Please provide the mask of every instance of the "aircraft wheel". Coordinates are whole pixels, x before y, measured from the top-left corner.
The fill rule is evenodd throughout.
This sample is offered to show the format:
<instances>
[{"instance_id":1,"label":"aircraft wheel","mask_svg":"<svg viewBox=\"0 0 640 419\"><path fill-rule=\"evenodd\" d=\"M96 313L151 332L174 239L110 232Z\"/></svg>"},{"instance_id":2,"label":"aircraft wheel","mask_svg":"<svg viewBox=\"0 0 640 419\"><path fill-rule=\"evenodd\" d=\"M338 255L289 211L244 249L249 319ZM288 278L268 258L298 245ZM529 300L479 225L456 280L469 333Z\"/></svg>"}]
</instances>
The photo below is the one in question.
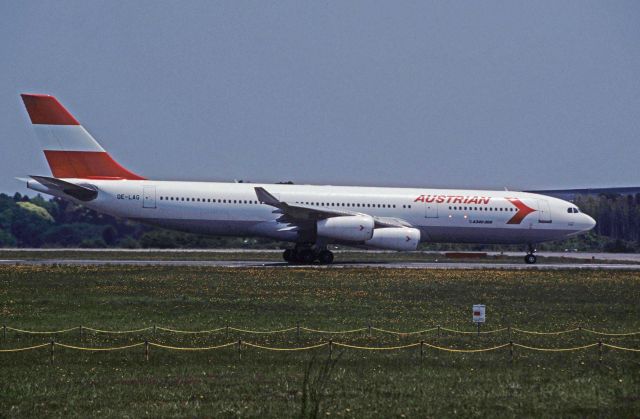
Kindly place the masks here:
<instances>
[{"instance_id":1,"label":"aircraft wheel","mask_svg":"<svg viewBox=\"0 0 640 419\"><path fill-rule=\"evenodd\" d=\"M310 264L314 261L315 257L314 253L309 249L301 249L296 252L297 254L297 258L295 259L301 263L308 264Z\"/></svg>"},{"instance_id":2,"label":"aircraft wheel","mask_svg":"<svg viewBox=\"0 0 640 419\"><path fill-rule=\"evenodd\" d=\"M330 264L334 261L334 256L332 252L328 250L322 250L318 255L318 259L321 264Z\"/></svg>"},{"instance_id":3,"label":"aircraft wheel","mask_svg":"<svg viewBox=\"0 0 640 419\"><path fill-rule=\"evenodd\" d=\"M286 262L291 263L295 261L295 254L293 250L291 249L286 249L283 253L283 258Z\"/></svg>"},{"instance_id":4,"label":"aircraft wheel","mask_svg":"<svg viewBox=\"0 0 640 419\"><path fill-rule=\"evenodd\" d=\"M524 259L527 264L535 264L537 261L537 257L533 254L527 254Z\"/></svg>"}]
</instances>

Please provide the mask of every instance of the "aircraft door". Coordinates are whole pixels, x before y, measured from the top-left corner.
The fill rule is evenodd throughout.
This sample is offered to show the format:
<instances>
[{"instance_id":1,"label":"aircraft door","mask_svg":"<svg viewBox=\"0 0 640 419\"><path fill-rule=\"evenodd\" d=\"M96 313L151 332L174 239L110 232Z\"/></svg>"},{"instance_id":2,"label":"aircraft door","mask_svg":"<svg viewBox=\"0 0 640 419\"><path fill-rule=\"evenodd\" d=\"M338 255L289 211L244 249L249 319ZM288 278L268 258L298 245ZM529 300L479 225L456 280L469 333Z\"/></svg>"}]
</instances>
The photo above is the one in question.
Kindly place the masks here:
<instances>
[{"instance_id":1,"label":"aircraft door","mask_svg":"<svg viewBox=\"0 0 640 419\"><path fill-rule=\"evenodd\" d=\"M425 218L438 218L438 205L434 202L426 202L425 205Z\"/></svg>"},{"instance_id":2,"label":"aircraft door","mask_svg":"<svg viewBox=\"0 0 640 419\"><path fill-rule=\"evenodd\" d=\"M551 223L552 221L550 207L549 202L546 200L538 200L538 214L539 220L538 218L539 223Z\"/></svg>"},{"instance_id":3,"label":"aircraft door","mask_svg":"<svg viewBox=\"0 0 640 419\"><path fill-rule=\"evenodd\" d=\"M156 186L154 185L151 185L147 186L143 186L143 208L156 208Z\"/></svg>"}]
</instances>

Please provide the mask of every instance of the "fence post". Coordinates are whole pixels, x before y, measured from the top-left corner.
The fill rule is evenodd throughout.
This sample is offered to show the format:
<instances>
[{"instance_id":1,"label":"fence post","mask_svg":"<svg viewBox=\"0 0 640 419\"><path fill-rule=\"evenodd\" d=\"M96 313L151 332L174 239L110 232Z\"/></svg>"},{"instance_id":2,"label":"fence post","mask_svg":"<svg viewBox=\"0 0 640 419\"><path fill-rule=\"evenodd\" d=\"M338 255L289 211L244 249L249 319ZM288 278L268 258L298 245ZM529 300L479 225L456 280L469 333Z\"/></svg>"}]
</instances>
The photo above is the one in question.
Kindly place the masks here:
<instances>
[{"instance_id":1,"label":"fence post","mask_svg":"<svg viewBox=\"0 0 640 419\"><path fill-rule=\"evenodd\" d=\"M440 338L441 332L441 327L439 324L437 327L437 338Z\"/></svg>"},{"instance_id":2,"label":"fence post","mask_svg":"<svg viewBox=\"0 0 640 419\"><path fill-rule=\"evenodd\" d=\"M52 364L53 366L54 360L54 352L55 342L53 338L50 343L50 364Z\"/></svg>"},{"instance_id":3,"label":"fence post","mask_svg":"<svg viewBox=\"0 0 640 419\"><path fill-rule=\"evenodd\" d=\"M229 337L229 326L228 322L227 322L225 334L225 338L228 339Z\"/></svg>"},{"instance_id":4,"label":"fence post","mask_svg":"<svg viewBox=\"0 0 640 419\"><path fill-rule=\"evenodd\" d=\"M296 338L298 342L300 339L300 326L299 322L297 322L296 327Z\"/></svg>"},{"instance_id":5,"label":"fence post","mask_svg":"<svg viewBox=\"0 0 640 419\"><path fill-rule=\"evenodd\" d=\"M514 346L512 341L510 341L510 363L513 364L514 358Z\"/></svg>"},{"instance_id":6,"label":"fence post","mask_svg":"<svg viewBox=\"0 0 640 419\"><path fill-rule=\"evenodd\" d=\"M148 361L149 359L149 344L147 340L145 340L145 346L144 344L145 352L145 361Z\"/></svg>"},{"instance_id":7,"label":"fence post","mask_svg":"<svg viewBox=\"0 0 640 419\"><path fill-rule=\"evenodd\" d=\"M241 349L242 341L240 340L238 340L238 358L241 359Z\"/></svg>"},{"instance_id":8,"label":"fence post","mask_svg":"<svg viewBox=\"0 0 640 419\"><path fill-rule=\"evenodd\" d=\"M6 325L7 324L3 325L3 339L6 343Z\"/></svg>"},{"instance_id":9,"label":"fence post","mask_svg":"<svg viewBox=\"0 0 640 419\"><path fill-rule=\"evenodd\" d=\"M509 323L508 328L508 336L510 342L511 340L511 327Z\"/></svg>"},{"instance_id":10,"label":"fence post","mask_svg":"<svg viewBox=\"0 0 640 419\"><path fill-rule=\"evenodd\" d=\"M332 340L329 340L328 349L329 347L329 358L331 361L332 357L332 349L333 345Z\"/></svg>"},{"instance_id":11,"label":"fence post","mask_svg":"<svg viewBox=\"0 0 640 419\"><path fill-rule=\"evenodd\" d=\"M599 358L599 363L602 363L603 347L602 341L600 341L598 342Z\"/></svg>"},{"instance_id":12,"label":"fence post","mask_svg":"<svg viewBox=\"0 0 640 419\"><path fill-rule=\"evenodd\" d=\"M369 322L368 327L368 333L369 337L372 337L372 329L371 322Z\"/></svg>"},{"instance_id":13,"label":"fence post","mask_svg":"<svg viewBox=\"0 0 640 419\"><path fill-rule=\"evenodd\" d=\"M82 341L83 337L83 328L81 324L79 327L80 340L81 339Z\"/></svg>"},{"instance_id":14,"label":"fence post","mask_svg":"<svg viewBox=\"0 0 640 419\"><path fill-rule=\"evenodd\" d=\"M153 337L155 341L156 338L156 325L153 325Z\"/></svg>"},{"instance_id":15,"label":"fence post","mask_svg":"<svg viewBox=\"0 0 640 419\"><path fill-rule=\"evenodd\" d=\"M421 361L423 361L424 355L424 340L421 340L420 343L420 355Z\"/></svg>"}]
</instances>

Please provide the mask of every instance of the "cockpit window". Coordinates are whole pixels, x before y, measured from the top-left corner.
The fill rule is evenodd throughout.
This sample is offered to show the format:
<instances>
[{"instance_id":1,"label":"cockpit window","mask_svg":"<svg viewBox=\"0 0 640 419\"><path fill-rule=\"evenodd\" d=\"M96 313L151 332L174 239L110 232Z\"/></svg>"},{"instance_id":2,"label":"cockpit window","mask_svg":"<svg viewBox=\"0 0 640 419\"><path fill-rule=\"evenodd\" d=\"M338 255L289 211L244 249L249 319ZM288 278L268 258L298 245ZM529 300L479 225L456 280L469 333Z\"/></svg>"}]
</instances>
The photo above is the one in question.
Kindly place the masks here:
<instances>
[{"instance_id":1,"label":"cockpit window","mask_svg":"<svg viewBox=\"0 0 640 419\"><path fill-rule=\"evenodd\" d=\"M567 210L568 213L579 213L579 212L578 208L574 207L569 207Z\"/></svg>"}]
</instances>

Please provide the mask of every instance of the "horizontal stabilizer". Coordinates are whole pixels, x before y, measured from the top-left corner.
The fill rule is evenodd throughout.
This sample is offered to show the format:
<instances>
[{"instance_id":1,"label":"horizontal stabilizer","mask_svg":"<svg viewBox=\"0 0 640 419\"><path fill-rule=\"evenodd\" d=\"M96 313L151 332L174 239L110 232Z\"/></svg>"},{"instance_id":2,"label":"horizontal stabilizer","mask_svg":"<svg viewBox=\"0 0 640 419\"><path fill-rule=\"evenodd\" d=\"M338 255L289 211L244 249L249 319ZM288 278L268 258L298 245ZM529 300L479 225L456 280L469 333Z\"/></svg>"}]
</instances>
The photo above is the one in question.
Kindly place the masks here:
<instances>
[{"instance_id":1,"label":"horizontal stabilizer","mask_svg":"<svg viewBox=\"0 0 640 419\"><path fill-rule=\"evenodd\" d=\"M86 202L95 199L98 193L97 190L90 187L77 185L57 178L42 176L29 176L39 183L52 190L60 191L79 200Z\"/></svg>"}]
</instances>

